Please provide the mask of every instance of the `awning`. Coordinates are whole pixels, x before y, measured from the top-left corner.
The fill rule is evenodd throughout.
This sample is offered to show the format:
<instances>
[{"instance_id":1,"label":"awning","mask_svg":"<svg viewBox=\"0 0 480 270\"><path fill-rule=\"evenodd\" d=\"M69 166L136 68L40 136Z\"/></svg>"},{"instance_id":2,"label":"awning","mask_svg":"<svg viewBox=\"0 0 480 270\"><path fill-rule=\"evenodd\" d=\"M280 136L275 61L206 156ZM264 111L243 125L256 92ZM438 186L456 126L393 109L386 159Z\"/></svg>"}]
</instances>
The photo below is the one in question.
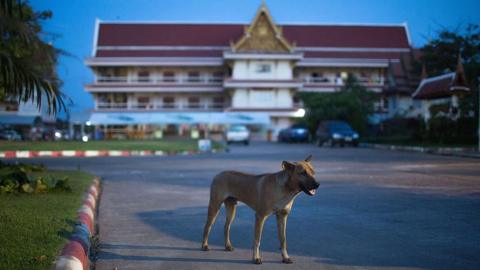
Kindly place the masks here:
<instances>
[{"instance_id":1,"label":"awning","mask_svg":"<svg viewBox=\"0 0 480 270\"><path fill-rule=\"evenodd\" d=\"M270 124L270 118L268 114L264 113L225 112L214 112L210 113L204 112L193 113L161 112L108 112L93 112L89 121L94 125L124 125L147 124L259 124L266 125Z\"/></svg>"}]
</instances>

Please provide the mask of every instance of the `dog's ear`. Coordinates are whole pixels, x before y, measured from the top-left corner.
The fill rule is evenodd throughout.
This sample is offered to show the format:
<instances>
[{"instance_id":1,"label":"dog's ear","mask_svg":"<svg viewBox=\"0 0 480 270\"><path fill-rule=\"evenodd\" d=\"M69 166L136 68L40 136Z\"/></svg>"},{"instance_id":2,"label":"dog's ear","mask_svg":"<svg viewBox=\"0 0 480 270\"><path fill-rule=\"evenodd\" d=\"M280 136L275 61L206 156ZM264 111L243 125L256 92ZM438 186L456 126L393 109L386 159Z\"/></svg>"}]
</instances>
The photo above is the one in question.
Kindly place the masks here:
<instances>
[{"instance_id":1,"label":"dog's ear","mask_svg":"<svg viewBox=\"0 0 480 270\"><path fill-rule=\"evenodd\" d=\"M311 153L305 160L305 162L310 162L312 158L312 157Z\"/></svg>"},{"instance_id":2,"label":"dog's ear","mask_svg":"<svg viewBox=\"0 0 480 270\"><path fill-rule=\"evenodd\" d=\"M288 161L282 161L282 168L286 170L294 170L295 166L296 165Z\"/></svg>"}]
</instances>

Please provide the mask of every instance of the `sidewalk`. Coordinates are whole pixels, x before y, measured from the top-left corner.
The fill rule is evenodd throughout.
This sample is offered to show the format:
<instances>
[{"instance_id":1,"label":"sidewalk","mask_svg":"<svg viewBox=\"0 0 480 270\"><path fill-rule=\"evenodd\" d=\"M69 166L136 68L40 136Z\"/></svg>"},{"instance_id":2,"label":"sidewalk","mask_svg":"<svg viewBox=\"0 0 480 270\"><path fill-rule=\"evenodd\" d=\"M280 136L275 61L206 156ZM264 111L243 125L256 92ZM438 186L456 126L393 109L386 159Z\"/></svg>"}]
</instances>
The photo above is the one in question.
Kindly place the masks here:
<instances>
[{"instance_id":1,"label":"sidewalk","mask_svg":"<svg viewBox=\"0 0 480 270\"><path fill-rule=\"evenodd\" d=\"M378 149L391 150L401 151L418 152L432 154L449 156L453 156L471 158L480 158L480 153L474 148L450 147L433 147L411 146L407 146L384 144L364 143L360 143L361 147Z\"/></svg>"}]
</instances>

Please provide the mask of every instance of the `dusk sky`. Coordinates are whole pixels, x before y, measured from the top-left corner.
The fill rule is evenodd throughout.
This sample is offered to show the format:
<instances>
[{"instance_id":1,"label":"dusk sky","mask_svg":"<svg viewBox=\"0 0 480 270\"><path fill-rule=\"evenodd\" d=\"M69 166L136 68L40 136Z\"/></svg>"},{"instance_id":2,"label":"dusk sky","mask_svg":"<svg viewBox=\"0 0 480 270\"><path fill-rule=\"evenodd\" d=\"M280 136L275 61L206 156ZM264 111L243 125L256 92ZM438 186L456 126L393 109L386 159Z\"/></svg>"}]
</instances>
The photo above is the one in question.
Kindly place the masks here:
<instances>
[{"instance_id":1,"label":"dusk sky","mask_svg":"<svg viewBox=\"0 0 480 270\"><path fill-rule=\"evenodd\" d=\"M84 59L91 56L93 41L94 24L96 18L107 21L147 21L170 22L223 22L250 23L262 0L118 0L30 0L35 10L51 10L54 18L44 23L44 31L57 36L53 41L54 46L67 52L72 56L62 56L58 68L59 75L64 82L63 91L76 103L70 109L74 111L88 110L94 106L90 95L84 91L83 84L93 82L92 72L83 63ZM437 1L425 0L337 0L333 1L317 0L267 0L266 2L276 23L310 23L314 24L331 23L355 23L396 24L407 23L413 46L419 47L426 43L429 37L435 37L436 32L444 27L451 30L469 23L480 23L480 2L476 0ZM46 36L47 41L52 41L52 36Z\"/></svg>"}]
</instances>

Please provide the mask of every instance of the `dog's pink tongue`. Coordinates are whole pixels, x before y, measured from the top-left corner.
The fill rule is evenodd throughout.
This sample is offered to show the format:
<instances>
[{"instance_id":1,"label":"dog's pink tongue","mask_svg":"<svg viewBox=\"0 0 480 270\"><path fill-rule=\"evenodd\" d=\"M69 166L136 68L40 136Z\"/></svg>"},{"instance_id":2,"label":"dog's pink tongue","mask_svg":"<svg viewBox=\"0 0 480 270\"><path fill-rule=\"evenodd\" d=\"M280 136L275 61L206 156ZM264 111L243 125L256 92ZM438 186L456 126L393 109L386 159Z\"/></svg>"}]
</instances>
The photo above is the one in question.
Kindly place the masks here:
<instances>
[{"instance_id":1,"label":"dog's pink tongue","mask_svg":"<svg viewBox=\"0 0 480 270\"><path fill-rule=\"evenodd\" d=\"M311 189L309 192L313 195L315 194L316 190L315 189Z\"/></svg>"}]
</instances>

